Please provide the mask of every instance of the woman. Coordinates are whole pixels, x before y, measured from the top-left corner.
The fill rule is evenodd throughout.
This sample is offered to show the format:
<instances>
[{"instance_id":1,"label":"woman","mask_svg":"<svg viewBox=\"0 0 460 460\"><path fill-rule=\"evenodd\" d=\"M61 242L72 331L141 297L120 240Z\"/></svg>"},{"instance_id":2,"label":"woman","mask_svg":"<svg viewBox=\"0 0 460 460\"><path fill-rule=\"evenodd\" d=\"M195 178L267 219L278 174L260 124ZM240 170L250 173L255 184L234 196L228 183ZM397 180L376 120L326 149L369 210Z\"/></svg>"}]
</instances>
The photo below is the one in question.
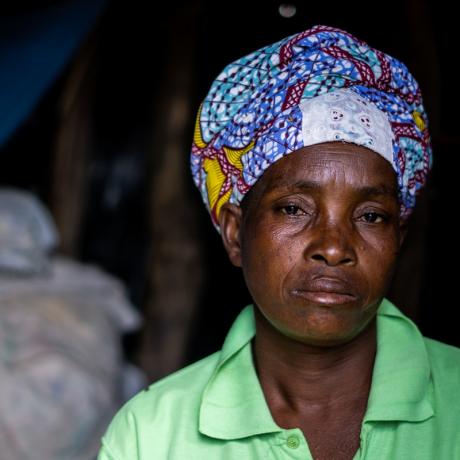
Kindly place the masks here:
<instances>
[{"instance_id":1,"label":"woman","mask_svg":"<svg viewBox=\"0 0 460 460\"><path fill-rule=\"evenodd\" d=\"M289 459L460 459L460 395L460 350L423 337L413 323L385 298L418 191L424 184L432 161L426 117L417 83L403 64L341 30L318 26L264 48L229 65L216 80L199 111L192 152L192 173L232 262L241 269L255 305L244 308L230 330L221 351L151 386L122 409L104 437L100 459Z\"/></svg>"}]
</instances>

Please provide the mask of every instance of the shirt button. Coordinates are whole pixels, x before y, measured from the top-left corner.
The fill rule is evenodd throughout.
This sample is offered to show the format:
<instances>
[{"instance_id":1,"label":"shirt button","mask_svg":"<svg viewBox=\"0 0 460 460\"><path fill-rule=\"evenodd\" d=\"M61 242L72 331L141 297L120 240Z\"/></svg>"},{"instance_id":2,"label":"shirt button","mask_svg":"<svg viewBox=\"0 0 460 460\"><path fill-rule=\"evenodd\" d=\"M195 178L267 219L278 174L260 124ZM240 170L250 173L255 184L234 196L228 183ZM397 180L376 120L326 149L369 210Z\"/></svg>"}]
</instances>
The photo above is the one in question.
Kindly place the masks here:
<instances>
[{"instance_id":1,"label":"shirt button","mask_svg":"<svg viewBox=\"0 0 460 460\"><path fill-rule=\"evenodd\" d=\"M299 447L300 443L298 436L292 435L287 438L287 446L292 449L296 449Z\"/></svg>"}]
</instances>

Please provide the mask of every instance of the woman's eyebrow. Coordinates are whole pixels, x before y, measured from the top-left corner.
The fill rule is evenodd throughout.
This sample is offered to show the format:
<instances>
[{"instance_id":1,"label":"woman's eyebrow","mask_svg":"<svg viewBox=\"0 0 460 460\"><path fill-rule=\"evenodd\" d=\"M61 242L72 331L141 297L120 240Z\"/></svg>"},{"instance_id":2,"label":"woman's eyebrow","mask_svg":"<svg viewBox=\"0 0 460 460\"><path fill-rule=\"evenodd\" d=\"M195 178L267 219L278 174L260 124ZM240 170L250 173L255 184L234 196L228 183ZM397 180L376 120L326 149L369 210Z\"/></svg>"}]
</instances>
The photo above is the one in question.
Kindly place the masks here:
<instances>
[{"instance_id":1,"label":"woman's eyebrow","mask_svg":"<svg viewBox=\"0 0 460 460\"><path fill-rule=\"evenodd\" d=\"M293 183L289 181L284 177L280 177L275 180L267 187L267 191L278 189L285 189L289 191L296 191L301 190L308 191L321 189L322 186L320 182L300 180Z\"/></svg>"},{"instance_id":2,"label":"woman's eyebrow","mask_svg":"<svg viewBox=\"0 0 460 460\"><path fill-rule=\"evenodd\" d=\"M395 198L399 197L396 188L383 184L376 186L368 186L358 187L357 190L363 197L389 196Z\"/></svg>"},{"instance_id":3,"label":"woman's eyebrow","mask_svg":"<svg viewBox=\"0 0 460 460\"><path fill-rule=\"evenodd\" d=\"M292 183L287 183L289 182L281 180L279 181L275 181L268 187L268 191L275 189L282 188L291 191L307 191L320 190L323 186L320 182L303 180ZM354 191L362 197L368 197L389 196L393 198L398 196L396 188L383 184L372 186L364 186L354 187Z\"/></svg>"}]
</instances>

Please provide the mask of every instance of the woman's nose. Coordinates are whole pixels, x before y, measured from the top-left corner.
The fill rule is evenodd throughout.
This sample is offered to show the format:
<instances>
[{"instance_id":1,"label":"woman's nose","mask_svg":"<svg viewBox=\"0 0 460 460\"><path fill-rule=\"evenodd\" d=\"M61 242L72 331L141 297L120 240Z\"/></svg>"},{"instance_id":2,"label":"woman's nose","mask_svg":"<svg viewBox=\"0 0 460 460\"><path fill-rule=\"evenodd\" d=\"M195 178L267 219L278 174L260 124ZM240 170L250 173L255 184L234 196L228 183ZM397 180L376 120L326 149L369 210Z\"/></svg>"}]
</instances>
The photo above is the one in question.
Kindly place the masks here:
<instances>
[{"instance_id":1,"label":"woman's nose","mask_svg":"<svg viewBox=\"0 0 460 460\"><path fill-rule=\"evenodd\" d=\"M338 223L328 223L320 226L312 231L312 233L308 239L308 245L305 250L305 257L311 260L324 263L330 266L345 265L355 265L357 258L353 244L351 230L348 225L342 225Z\"/></svg>"}]
</instances>

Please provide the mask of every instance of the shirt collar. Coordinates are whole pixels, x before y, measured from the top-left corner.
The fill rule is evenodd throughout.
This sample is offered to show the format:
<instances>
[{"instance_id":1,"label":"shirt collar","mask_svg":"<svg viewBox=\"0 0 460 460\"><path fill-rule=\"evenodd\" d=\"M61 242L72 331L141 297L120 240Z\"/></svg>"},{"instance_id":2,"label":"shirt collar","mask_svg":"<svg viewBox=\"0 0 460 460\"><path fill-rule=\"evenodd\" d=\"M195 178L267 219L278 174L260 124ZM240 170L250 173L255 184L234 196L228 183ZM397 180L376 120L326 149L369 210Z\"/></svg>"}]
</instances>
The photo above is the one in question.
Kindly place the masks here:
<instances>
[{"instance_id":1,"label":"shirt collar","mask_svg":"<svg viewBox=\"0 0 460 460\"><path fill-rule=\"evenodd\" d=\"M428 355L423 337L415 324L385 298L379 309L377 320L377 352L367 410L363 421L408 421L413 422L426 420L434 415L433 404L431 394L431 371Z\"/></svg>"},{"instance_id":2,"label":"shirt collar","mask_svg":"<svg viewBox=\"0 0 460 460\"><path fill-rule=\"evenodd\" d=\"M385 298L379 308L377 319L377 352L367 410L364 419L364 423L376 421L423 421L434 414L430 394L430 366L423 338L416 326ZM218 364L203 393L199 417L199 429L201 433L211 437L226 440L282 431L274 421L267 405L255 370L250 343L255 334L255 326L253 308L250 304L238 315L225 340Z\"/></svg>"},{"instance_id":3,"label":"shirt collar","mask_svg":"<svg viewBox=\"0 0 460 460\"><path fill-rule=\"evenodd\" d=\"M199 416L199 429L201 433L219 439L235 439L282 430L274 422L267 405L255 370L250 343L255 334L254 314L252 305L245 308L236 319L225 340L223 346L218 364L204 391Z\"/></svg>"}]
</instances>

